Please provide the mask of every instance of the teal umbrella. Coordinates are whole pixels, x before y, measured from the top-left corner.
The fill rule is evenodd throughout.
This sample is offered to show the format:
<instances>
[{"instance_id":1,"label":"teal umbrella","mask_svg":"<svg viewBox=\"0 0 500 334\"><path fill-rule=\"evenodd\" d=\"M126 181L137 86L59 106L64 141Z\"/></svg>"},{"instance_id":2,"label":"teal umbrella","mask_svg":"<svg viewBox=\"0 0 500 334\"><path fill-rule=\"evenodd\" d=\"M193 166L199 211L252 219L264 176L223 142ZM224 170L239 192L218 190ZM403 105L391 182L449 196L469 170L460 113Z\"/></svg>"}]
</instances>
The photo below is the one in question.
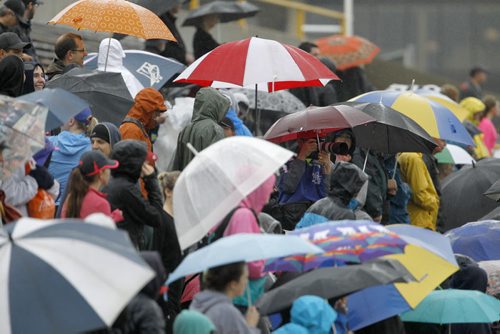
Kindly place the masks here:
<instances>
[{"instance_id":1,"label":"teal umbrella","mask_svg":"<svg viewBox=\"0 0 500 334\"><path fill-rule=\"evenodd\" d=\"M468 290L449 289L445 290L439 290L431 292L415 309L402 314L401 319L406 322L416 322L442 324L473 323L491 323L500 320L500 301L484 293L478 291Z\"/></svg>"}]
</instances>

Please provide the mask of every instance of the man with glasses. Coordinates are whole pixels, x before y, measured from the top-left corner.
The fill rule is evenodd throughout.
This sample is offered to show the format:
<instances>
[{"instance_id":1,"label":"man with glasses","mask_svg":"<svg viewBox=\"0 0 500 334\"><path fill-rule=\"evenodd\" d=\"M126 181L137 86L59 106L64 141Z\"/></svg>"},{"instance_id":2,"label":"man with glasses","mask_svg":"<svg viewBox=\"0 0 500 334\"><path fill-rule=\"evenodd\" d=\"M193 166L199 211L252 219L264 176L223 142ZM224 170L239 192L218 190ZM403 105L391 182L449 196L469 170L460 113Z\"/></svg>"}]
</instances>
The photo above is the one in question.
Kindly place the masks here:
<instances>
[{"instance_id":1,"label":"man with glasses","mask_svg":"<svg viewBox=\"0 0 500 334\"><path fill-rule=\"evenodd\" d=\"M7 32L0 34L0 60L7 56L11 55L15 55L22 59L24 49L30 47L31 43L22 42L18 35L12 32Z\"/></svg>"},{"instance_id":2,"label":"man with glasses","mask_svg":"<svg viewBox=\"0 0 500 334\"><path fill-rule=\"evenodd\" d=\"M83 63L84 57L88 54L81 36L73 33L67 33L56 39L55 48L56 59L48 66L46 73L49 80L58 77L67 71L69 67L73 67L78 66L83 67Z\"/></svg>"}]
</instances>

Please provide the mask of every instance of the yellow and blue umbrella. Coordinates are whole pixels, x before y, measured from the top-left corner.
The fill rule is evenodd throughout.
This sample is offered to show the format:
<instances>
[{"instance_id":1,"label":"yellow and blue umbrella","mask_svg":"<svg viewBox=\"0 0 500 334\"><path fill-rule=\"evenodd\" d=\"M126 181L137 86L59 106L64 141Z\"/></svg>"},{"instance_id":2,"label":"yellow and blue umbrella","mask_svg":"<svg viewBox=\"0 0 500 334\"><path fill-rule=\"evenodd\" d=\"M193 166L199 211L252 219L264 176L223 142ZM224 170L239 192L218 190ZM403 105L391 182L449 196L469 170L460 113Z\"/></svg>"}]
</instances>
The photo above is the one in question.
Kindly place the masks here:
<instances>
[{"instance_id":1,"label":"yellow and blue umbrella","mask_svg":"<svg viewBox=\"0 0 500 334\"><path fill-rule=\"evenodd\" d=\"M455 143L470 146L474 146L473 140L459 119L445 106L412 92L386 91L373 91L358 96L350 100L351 101L377 103L381 103L398 111L411 118L423 128L427 131L430 136Z\"/></svg>"},{"instance_id":2,"label":"yellow and blue umbrella","mask_svg":"<svg viewBox=\"0 0 500 334\"><path fill-rule=\"evenodd\" d=\"M447 96L438 92L424 89L420 89L415 92L416 93L435 102L442 105L450 110L460 121L464 121L469 115L469 111L464 108L459 104Z\"/></svg>"}]
</instances>

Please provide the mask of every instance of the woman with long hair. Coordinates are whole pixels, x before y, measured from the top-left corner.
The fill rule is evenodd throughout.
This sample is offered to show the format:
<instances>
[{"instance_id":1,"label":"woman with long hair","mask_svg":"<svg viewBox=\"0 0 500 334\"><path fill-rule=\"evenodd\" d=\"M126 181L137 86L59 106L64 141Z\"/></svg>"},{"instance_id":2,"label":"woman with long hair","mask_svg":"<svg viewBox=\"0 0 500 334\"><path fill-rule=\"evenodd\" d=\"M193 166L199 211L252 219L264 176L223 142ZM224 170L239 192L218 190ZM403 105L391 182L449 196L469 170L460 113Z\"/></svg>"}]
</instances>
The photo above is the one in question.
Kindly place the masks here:
<instances>
[{"instance_id":1,"label":"woman with long hair","mask_svg":"<svg viewBox=\"0 0 500 334\"><path fill-rule=\"evenodd\" d=\"M88 151L82 155L79 166L72 171L69 181L68 195L63 205L61 218L84 218L94 213L102 213L110 217L117 222L122 220L121 212L116 210L112 212L110 204L106 199L105 194L101 193L99 189L108 184L110 176L110 169L118 167L118 162L107 158L99 151Z\"/></svg>"}]
</instances>

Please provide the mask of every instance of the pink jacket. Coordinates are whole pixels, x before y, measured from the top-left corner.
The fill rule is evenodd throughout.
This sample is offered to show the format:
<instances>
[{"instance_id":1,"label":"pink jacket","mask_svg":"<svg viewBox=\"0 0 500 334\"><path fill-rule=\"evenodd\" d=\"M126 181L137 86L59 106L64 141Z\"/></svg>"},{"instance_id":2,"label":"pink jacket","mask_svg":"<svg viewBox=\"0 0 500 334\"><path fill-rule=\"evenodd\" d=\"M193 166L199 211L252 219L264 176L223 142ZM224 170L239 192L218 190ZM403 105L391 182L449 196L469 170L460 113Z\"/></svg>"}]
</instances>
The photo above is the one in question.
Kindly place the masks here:
<instances>
[{"instance_id":1,"label":"pink jacket","mask_svg":"<svg viewBox=\"0 0 500 334\"><path fill-rule=\"evenodd\" d=\"M481 121L479 125L479 129L482 131L484 135L483 140L485 145L488 149L491 155L493 154L493 150L498 136L496 129L493 123L488 117L484 117Z\"/></svg>"},{"instance_id":2,"label":"pink jacket","mask_svg":"<svg viewBox=\"0 0 500 334\"><path fill-rule=\"evenodd\" d=\"M122 214L120 210L111 211L111 207L109 203L106 198L106 194L98 191L90 187L82 202L80 212L80 216L79 218L83 219L90 215L94 213L102 213L112 218L115 222L119 222L123 220ZM61 218L66 218L67 206L67 199L63 206L61 214Z\"/></svg>"},{"instance_id":3,"label":"pink jacket","mask_svg":"<svg viewBox=\"0 0 500 334\"><path fill-rule=\"evenodd\" d=\"M273 175L244 199L240 202L239 207L242 207L235 211L224 233L224 236L234 235L240 233L261 233L259 224L251 210L252 208L256 216L261 212L264 206L268 201L273 189L275 181L275 176ZM263 276L263 269L265 264L265 260L248 263L249 274L249 278L254 279L259 278Z\"/></svg>"}]
</instances>

